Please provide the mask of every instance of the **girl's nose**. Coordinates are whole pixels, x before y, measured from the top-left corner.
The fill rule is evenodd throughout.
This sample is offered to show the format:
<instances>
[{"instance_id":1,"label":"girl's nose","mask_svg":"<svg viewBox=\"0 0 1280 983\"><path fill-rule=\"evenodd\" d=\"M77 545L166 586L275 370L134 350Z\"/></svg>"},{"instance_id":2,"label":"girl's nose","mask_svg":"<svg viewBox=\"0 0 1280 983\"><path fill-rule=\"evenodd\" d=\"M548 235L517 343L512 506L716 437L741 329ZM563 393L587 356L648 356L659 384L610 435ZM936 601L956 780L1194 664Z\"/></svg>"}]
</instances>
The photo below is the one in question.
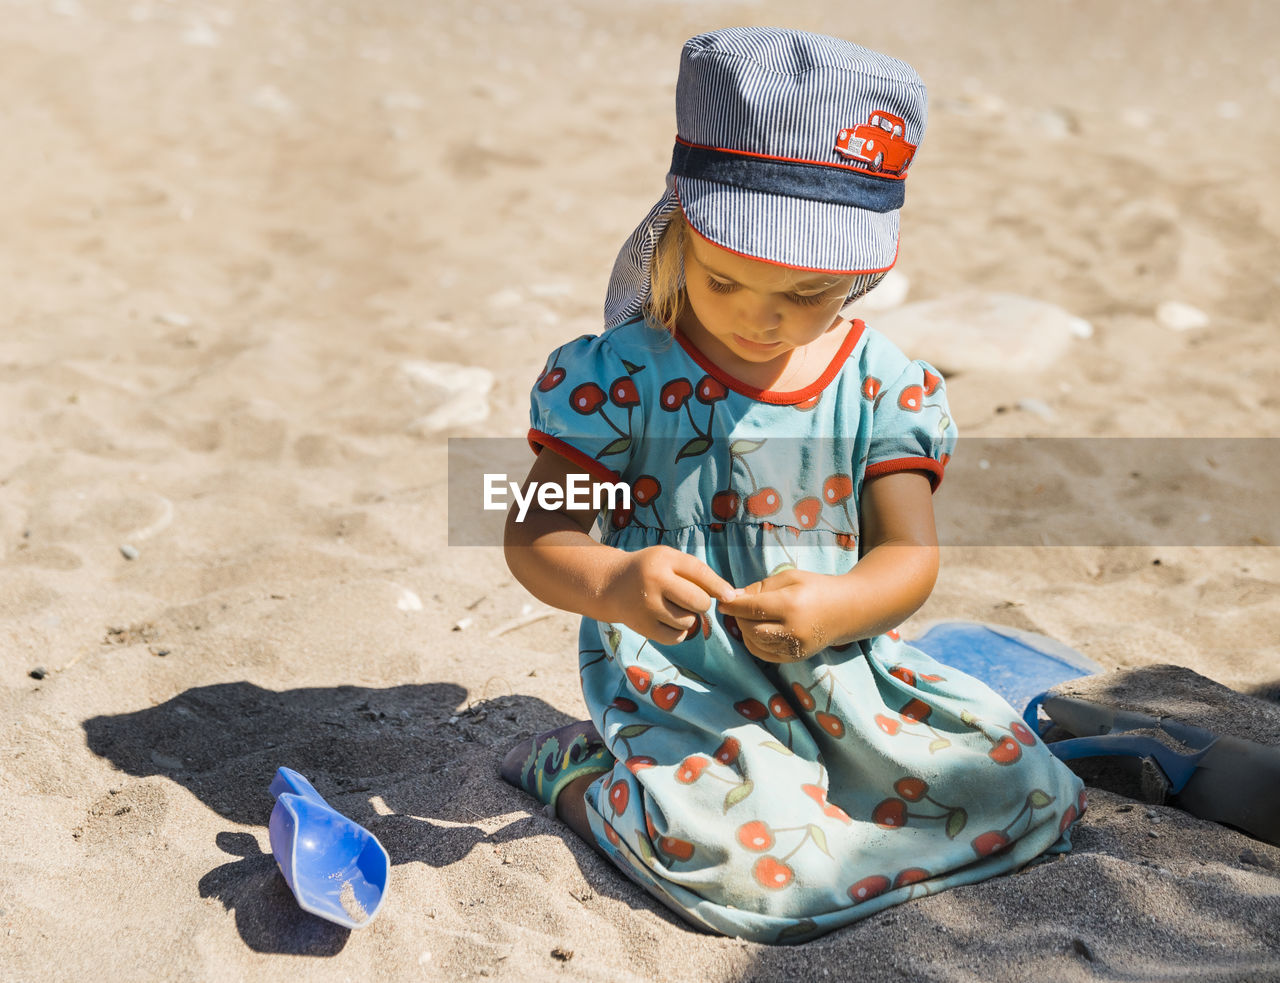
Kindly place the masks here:
<instances>
[{"instance_id":1,"label":"girl's nose","mask_svg":"<svg viewBox=\"0 0 1280 983\"><path fill-rule=\"evenodd\" d=\"M741 291L742 302L739 312L739 316L745 325L758 332L765 332L773 330L781 323L782 317L781 305L774 296L757 294L750 291Z\"/></svg>"}]
</instances>

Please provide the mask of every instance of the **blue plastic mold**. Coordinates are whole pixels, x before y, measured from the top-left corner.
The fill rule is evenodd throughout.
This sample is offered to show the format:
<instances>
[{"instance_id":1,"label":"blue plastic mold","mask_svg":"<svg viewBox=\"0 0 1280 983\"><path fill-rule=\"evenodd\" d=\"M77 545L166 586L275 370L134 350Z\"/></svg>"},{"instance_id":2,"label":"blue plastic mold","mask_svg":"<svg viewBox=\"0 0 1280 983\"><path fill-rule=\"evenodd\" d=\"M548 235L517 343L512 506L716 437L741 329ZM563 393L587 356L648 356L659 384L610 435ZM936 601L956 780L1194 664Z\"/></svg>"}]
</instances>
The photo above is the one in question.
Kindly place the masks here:
<instances>
[{"instance_id":1,"label":"blue plastic mold","mask_svg":"<svg viewBox=\"0 0 1280 983\"><path fill-rule=\"evenodd\" d=\"M1039 697L1060 682L1104 671L1101 666L1064 644L1048 637L1007 627L970 622L945 622L933 626L923 637L907 642L940 662L981 680L1000 695L1025 718L1035 732L1039 732L1038 717Z\"/></svg>"}]
</instances>

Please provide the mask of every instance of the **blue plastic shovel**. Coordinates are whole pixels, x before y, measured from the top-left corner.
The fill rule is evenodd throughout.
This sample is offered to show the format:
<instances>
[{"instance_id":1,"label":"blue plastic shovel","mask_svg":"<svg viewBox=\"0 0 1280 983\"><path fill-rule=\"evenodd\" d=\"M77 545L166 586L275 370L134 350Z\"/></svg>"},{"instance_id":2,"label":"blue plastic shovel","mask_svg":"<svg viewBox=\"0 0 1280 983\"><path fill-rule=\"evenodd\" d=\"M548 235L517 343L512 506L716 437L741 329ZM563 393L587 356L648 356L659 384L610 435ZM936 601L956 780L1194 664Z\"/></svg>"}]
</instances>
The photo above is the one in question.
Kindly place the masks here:
<instances>
[{"instance_id":1,"label":"blue plastic shovel","mask_svg":"<svg viewBox=\"0 0 1280 983\"><path fill-rule=\"evenodd\" d=\"M290 768L280 767L269 788L276 801L269 822L269 844L283 877L303 910L353 930L369 925L385 899L389 877L389 855L371 832L331 808L304 776Z\"/></svg>"}]
</instances>

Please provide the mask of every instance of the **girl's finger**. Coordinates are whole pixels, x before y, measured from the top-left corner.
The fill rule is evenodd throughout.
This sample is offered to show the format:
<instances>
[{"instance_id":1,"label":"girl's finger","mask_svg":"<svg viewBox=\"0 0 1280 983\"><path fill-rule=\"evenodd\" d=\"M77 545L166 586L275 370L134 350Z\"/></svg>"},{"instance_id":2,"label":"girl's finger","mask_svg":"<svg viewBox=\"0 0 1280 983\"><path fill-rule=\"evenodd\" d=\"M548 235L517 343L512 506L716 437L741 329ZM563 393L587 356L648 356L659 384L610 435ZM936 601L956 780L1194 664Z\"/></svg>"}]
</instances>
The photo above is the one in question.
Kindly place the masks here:
<instances>
[{"instance_id":1,"label":"girl's finger","mask_svg":"<svg viewBox=\"0 0 1280 983\"><path fill-rule=\"evenodd\" d=\"M664 597L661 610L654 612L656 620L668 627L678 632L684 633L700 624L699 615L682 606L674 604Z\"/></svg>"},{"instance_id":2,"label":"girl's finger","mask_svg":"<svg viewBox=\"0 0 1280 983\"><path fill-rule=\"evenodd\" d=\"M756 656L770 662L783 663L796 661L803 657L802 646L799 640L790 632L777 623L764 622L753 626L750 633Z\"/></svg>"},{"instance_id":3,"label":"girl's finger","mask_svg":"<svg viewBox=\"0 0 1280 983\"><path fill-rule=\"evenodd\" d=\"M758 659L772 663L780 661L773 653L768 639L761 636L755 625L748 629L740 620L739 624L743 629L743 644L751 655Z\"/></svg>"},{"instance_id":4,"label":"girl's finger","mask_svg":"<svg viewBox=\"0 0 1280 983\"><path fill-rule=\"evenodd\" d=\"M776 592L765 592L754 594L746 594L734 600L720 602L719 609L722 613L750 621L769 622L783 620L787 606L786 601Z\"/></svg>"},{"instance_id":5,"label":"girl's finger","mask_svg":"<svg viewBox=\"0 0 1280 983\"><path fill-rule=\"evenodd\" d=\"M664 586L662 594L663 600L669 604L688 612L707 612L711 606L711 596L694 582L676 577Z\"/></svg>"},{"instance_id":6,"label":"girl's finger","mask_svg":"<svg viewBox=\"0 0 1280 983\"><path fill-rule=\"evenodd\" d=\"M650 632L644 633L646 638L655 643L665 645L676 645L686 640L689 636L689 629L674 628L660 621L654 623Z\"/></svg>"},{"instance_id":7,"label":"girl's finger","mask_svg":"<svg viewBox=\"0 0 1280 983\"><path fill-rule=\"evenodd\" d=\"M679 576L695 584L708 594L722 601L733 599L737 594L736 589L726 580L709 567L706 563L691 555L682 553L676 558L673 569Z\"/></svg>"}]
</instances>

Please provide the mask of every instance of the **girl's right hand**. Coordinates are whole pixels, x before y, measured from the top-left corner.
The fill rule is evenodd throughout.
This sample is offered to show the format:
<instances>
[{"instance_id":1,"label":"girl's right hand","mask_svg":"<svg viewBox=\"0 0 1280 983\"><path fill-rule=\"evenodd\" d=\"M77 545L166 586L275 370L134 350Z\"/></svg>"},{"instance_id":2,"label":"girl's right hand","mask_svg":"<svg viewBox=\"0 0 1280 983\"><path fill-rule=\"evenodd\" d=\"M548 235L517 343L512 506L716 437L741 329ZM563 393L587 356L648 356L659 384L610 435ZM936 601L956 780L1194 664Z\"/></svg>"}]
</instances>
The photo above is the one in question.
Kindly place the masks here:
<instances>
[{"instance_id":1,"label":"girl's right hand","mask_svg":"<svg viewBox=\"0 0 1280 983\"><path fill-rule=\"evenodd\" d=\"M683 641L698 630L700 612L709 611L713 597L726 601L734 600L738 592L703 561L668 546L658 545L624 554L615 574L605 588L611 616L608 620L623 624L650 640L660 644L675 644Z\"/></svg>"}]
</instances>

